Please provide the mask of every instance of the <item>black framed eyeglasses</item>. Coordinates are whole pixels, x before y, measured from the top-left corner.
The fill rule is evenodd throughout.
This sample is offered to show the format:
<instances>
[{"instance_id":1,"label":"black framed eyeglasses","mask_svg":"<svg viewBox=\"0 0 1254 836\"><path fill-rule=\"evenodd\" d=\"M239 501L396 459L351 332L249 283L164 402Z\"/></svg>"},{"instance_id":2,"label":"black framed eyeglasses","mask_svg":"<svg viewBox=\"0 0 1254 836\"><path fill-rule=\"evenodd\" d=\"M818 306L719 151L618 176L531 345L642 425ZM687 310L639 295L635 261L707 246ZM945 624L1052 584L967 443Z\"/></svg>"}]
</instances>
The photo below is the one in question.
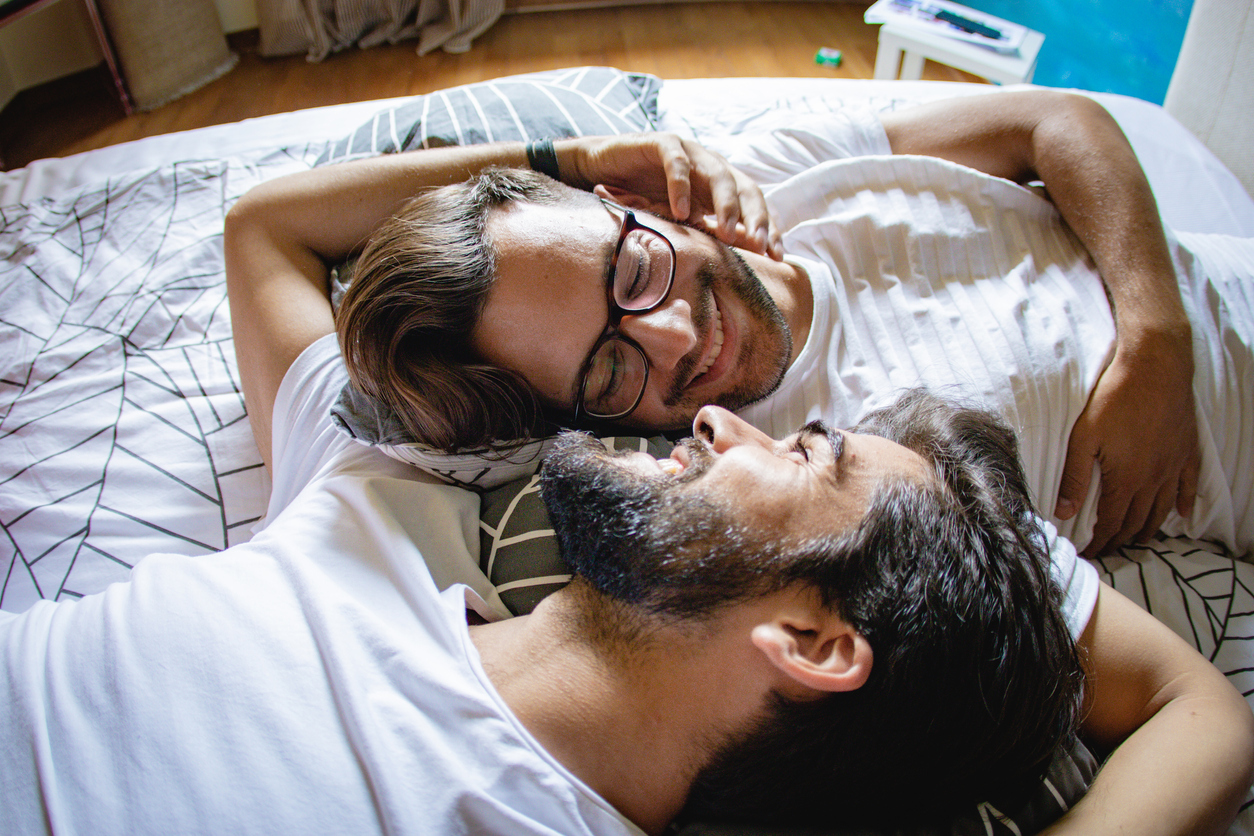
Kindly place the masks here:
<instances>
[{"instance_id":1,"label":"black framed eyeglasses","mask_svg":"<svg viewBox=\"0 0 1254 836\"><path fill-rule=\"evenodd\" d=\"M674 246L661 232L640 222L632 210L602 198L608 211L621 213L623 217L619 238L612 257L607 280L608 323L581 369L579 392L575 404L575 419L590 418L602 420L620 419L631 413L640 403L648 380L649 364L646 352L633 340L618 330L624 316L647 313L662 304L668 297L674 283L676 258Z\"/></svg>"}]
</instances>

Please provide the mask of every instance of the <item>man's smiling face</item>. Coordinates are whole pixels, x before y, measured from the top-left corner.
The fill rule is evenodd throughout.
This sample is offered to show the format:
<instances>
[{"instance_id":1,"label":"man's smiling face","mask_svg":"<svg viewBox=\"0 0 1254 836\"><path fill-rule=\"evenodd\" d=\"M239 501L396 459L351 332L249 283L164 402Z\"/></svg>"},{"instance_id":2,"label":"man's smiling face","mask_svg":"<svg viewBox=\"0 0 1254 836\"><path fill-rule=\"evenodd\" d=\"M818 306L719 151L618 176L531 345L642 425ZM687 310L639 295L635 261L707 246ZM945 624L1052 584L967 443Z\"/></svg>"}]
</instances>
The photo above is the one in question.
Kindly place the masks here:
<instances>
[{"instance_id":1,"label":"man's smiling face","mask_svg":"<svg viewBox=\"0 0 1254 836\"><path fill-rule=\"evenodd\" d=\"M738 252L702 232L639 212L640 220L665 236L675 249L675 279L670 293L660 305L644 314L623 316L618 330L640 346L648 360L648 380L639 406L619 424L653 430L685 428L702 404L713 403L735 409L766 396L778 386L794 349L788 324L760 280ZM621 211L591 198L547 206L517 202L490 215L486 233L496 255L497 277L472 336L472 346L484 360L523 375L546 405L571 414L579 391L581 369L606 326L609 313L606 286L609 268L623 220Z\"/></svg>"}]
</instances>

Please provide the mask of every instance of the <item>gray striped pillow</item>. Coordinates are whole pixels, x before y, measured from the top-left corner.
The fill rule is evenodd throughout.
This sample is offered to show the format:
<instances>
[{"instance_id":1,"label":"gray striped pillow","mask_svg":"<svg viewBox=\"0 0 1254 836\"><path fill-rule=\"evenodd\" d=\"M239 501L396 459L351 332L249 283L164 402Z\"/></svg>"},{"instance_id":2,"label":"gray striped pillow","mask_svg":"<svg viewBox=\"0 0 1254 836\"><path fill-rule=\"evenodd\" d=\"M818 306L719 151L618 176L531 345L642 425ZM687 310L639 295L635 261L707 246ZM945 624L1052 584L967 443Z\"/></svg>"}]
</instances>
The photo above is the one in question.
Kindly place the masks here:
<instances>
[{"instance_id":1,"label":"gray striped pillow","mask_svg":"<svg viewBox=\"0 0 1254 836\"><path fill-rule=\"evenodd\" d=\"M618 134L654 130L660 79L648 74L630 73L608 67L583 67L500 78L430 93L380 113L331 146L316 160L318 165L356 158L413 149L503 141Z\"/></svg>"}]
</instances>

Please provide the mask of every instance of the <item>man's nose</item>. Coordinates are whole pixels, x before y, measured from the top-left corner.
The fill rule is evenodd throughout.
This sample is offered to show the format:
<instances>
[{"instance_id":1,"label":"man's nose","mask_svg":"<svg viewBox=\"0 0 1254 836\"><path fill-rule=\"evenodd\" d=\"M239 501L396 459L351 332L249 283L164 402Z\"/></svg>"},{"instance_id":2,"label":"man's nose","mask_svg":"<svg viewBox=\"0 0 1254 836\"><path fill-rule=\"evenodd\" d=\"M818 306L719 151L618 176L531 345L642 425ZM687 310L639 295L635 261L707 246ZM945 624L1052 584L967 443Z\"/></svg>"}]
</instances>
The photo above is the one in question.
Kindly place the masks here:
<instances>
[{"instance_id":1,"label":"man's nose","mask_svg":"<svg viewBox=\"0 0 1254 836\"><path fill-rule=\"evenodd\" d=\"M747 445L760 446L767 449L772 449L775 443L773 439L726 409L708 404L700 409L693 421L693 433L695 437L705 440L717 454L738 446Z\"/></svg>"},{"instance_id":2,"label":"man's nose","mask_svg":"<svg viewBox=\"0 0 1254 836\"><path fill-rule=\"evenodd\" d=\"M683 358L697 346L698 338L689 303L682 299L673 299L644 314L623 316L618 329L637 343L645 350L651 365L656 369L667 371L674 369Z\"/></svg>"}]
</instances>

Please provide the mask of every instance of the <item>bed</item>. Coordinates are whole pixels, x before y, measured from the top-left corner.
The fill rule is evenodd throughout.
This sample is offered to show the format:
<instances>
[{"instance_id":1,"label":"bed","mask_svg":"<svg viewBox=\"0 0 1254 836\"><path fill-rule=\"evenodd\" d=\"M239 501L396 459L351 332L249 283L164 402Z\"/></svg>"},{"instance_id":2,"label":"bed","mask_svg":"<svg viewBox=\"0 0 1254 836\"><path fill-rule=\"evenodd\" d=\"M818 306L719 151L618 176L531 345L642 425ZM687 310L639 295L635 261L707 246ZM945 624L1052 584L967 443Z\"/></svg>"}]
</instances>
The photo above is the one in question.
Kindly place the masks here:
<instances>
[{"instance_id":1,"label":"bed","mask_svg":"<svg viewBox=\"0 0 1254 836\"><path fill-rule=\"evenodd\" d=\"M987 93L988 85L807 79L661 80L605 68L571 68L409 98L319 108L149 139L32 165L0 176L0 516L3 533L0 609L22 612L39 599L74 599L126 578L136 560L155 551L205 555L245 540L266 512L270 486L252 437L235 367L221 258L222 220L234 200L262 180L342 159L409 147L578 132L593 133L658 128L693 136L716 148L767 113L828 113L854 102L885 110L946 96ZM1254 565L1213 543L1163 539L1098 562L1104 578L1193 643L1254 703ZM1176 229L1254 237L1254 202L1217 158L1160 108L1131 98L1095 95L1120 121L1147 171L1167 224ZM525 464L515 478L480 492L479 539L466 542L498 599L521 612L565 577L534 554L552 537L538 517L538 499ZM988 808L972 816L968 832L1011 833L1031 829ZM1253 792L1231 832L1254 835Z\"/></svg>"}]
</instances>

